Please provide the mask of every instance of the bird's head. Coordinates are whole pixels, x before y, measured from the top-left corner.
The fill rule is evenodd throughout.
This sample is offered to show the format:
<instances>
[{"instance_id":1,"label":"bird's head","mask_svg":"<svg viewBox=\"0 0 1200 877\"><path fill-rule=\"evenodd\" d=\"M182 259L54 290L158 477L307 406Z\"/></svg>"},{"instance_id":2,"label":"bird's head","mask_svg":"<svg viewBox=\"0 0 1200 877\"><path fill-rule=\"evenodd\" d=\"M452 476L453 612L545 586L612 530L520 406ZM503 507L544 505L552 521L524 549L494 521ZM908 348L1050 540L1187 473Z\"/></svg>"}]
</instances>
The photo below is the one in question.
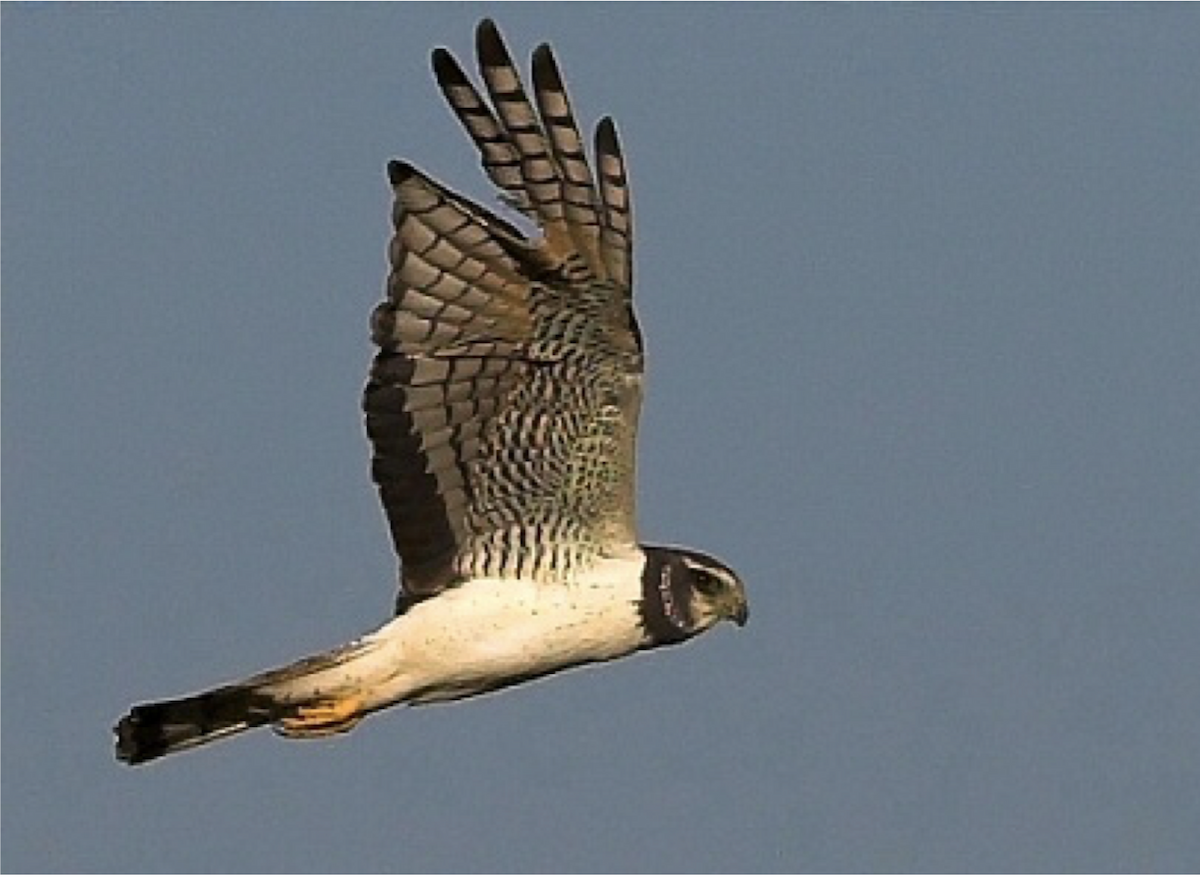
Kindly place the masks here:
<instances>
[{"instance_id":1,"label":"bird's head","mask_svg":"<svg viewBox=\"0 0 1200 877\"><path fill-rule=\"evenodd\" d=\"M722 562L710 556L691 549L642 546L647 558L643 574L641 612L649 635L655 645L682 641L704 632L719 622L728 619L742 627L748 619L748 604L744 585L736 573Z\"/></svg>"}]
</instances>

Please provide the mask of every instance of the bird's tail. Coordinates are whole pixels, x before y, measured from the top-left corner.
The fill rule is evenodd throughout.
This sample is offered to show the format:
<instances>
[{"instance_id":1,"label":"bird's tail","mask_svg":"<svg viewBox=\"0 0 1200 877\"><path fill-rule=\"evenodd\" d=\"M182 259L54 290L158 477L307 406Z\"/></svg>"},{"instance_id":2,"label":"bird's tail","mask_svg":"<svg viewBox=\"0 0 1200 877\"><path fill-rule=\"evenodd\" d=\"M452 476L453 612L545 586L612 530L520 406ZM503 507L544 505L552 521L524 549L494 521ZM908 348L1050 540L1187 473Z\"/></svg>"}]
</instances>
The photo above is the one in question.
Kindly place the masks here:
<instances>
[{"instance_id":1,"label":"bird's tail","mask_svg":"<svg viewBox=\"0 0 1200 877\"><path fill-rule=\"evenodd\" d=\"M350 730L364 716L363 704L349 692L322 682L326 671L344 666L370 649L370 640L361 640L326 653L310 657L284 667L264 672L245 680L180 699L137 705L116 725L116 757L132 766L268 724L281 734L291 737L320 737Z\"/></svg>"},{"instance_id":2,"label":"bird's tail","mask_svg":"<svg viewBox=\"0 0 1200 877\"><path fill-rule=\"evenodd\" d=\"M271 697L255 693L253 688L238 683L185 698L135 706L117 725L117 759L132 765L138 764L246 730L274 722L278 708Z\"/></svg>"}]
</instances>

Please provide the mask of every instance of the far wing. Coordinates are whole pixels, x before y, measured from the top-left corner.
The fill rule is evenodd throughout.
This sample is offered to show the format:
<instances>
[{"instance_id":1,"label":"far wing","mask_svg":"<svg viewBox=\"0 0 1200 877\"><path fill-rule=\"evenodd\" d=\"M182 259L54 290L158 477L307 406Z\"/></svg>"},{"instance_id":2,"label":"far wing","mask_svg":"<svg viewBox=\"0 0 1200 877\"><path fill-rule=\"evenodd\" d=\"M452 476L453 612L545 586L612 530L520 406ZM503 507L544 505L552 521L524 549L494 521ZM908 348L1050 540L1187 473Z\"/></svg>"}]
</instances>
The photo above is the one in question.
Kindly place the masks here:
<instances>
[{"instance_id":1,"label":"far wing","mask_svg":"<svg viewBox=\"0 0 1200 877\"><path fill-rule=\"evenodd\" d=\"M597 175L591 172L552 51L544 45L533 54L535 112L494 24L484 20L477 31L478 57L491 104L483 99L447 51L434 52L434 72L451 106L476 144L489 177L543 233L531 241L512 225L399 161L389 164L395 198L387 297L373 315L373 337L379 347L364 397L368 433L374 448L373 471L402 565L400 609L471 575L520 576L557 581L635 540L635 440L641 395L642 349L631 303L631 213L624 163L614 127L606 118L596 130Z\"/></svg>"}]
</instances>

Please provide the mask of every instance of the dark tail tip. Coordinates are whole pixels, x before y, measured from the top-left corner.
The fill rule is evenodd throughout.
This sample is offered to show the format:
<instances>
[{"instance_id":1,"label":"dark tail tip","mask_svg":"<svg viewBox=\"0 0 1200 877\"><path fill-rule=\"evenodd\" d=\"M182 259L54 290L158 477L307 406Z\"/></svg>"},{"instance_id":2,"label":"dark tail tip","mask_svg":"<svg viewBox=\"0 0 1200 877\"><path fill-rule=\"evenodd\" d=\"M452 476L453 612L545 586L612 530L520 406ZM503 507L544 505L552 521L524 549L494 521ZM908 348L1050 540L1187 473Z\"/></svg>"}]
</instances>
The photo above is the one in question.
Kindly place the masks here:
<instances>
[{"instance_id":1,"label":"dark tail tip","mask_svg":"<svg viewBox=\"0 0 1200 877\"><path fill-rule=\"evenodd\" d=\"M183 699L135 706L115 727L117 759L132 766L272 722L275 710L269 698L246 688L231 686Z\"/></svg>"}]
</instances>

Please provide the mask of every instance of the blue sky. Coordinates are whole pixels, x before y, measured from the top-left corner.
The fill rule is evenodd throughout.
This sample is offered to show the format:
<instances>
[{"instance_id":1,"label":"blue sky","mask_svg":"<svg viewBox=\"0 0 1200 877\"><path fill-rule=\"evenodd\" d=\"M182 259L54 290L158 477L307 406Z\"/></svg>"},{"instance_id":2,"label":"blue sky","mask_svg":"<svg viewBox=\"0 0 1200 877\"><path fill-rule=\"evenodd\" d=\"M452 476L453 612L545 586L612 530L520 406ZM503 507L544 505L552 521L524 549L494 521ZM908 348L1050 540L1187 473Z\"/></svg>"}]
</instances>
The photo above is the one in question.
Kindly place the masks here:
<instances>
[{"instance_id":1,"label":"blue sky","mask_svg":"<svg viewBox=\"0 0 1200 877\"><path fill-rule=\"evenodd\" d=\"M1192 5L951 6L823 5L5 5L3 9L3 865L6 870L309 871L633 870L1160 871L1200 869L1200 439L1200 55L1200 12ZM640 519L646 540L703 546L740 569L751 592L751 625L603 668L581 671L468 704L384 713L338 741L290 744L264 732L131 771L112 760L110 725L132 702L184 693L332 645L378 624L390 607L396 567L369 477L358 400L370 355L366 318L382 293L389 204L384 162L402 156L475 198L493 197L427 70L435 44L469 58L473 25L492 14L523 61L542 39L554 43L581 119L618 118L636 191L638 302L651 368L641 442Z\"/></svg>"}]
</instances>

